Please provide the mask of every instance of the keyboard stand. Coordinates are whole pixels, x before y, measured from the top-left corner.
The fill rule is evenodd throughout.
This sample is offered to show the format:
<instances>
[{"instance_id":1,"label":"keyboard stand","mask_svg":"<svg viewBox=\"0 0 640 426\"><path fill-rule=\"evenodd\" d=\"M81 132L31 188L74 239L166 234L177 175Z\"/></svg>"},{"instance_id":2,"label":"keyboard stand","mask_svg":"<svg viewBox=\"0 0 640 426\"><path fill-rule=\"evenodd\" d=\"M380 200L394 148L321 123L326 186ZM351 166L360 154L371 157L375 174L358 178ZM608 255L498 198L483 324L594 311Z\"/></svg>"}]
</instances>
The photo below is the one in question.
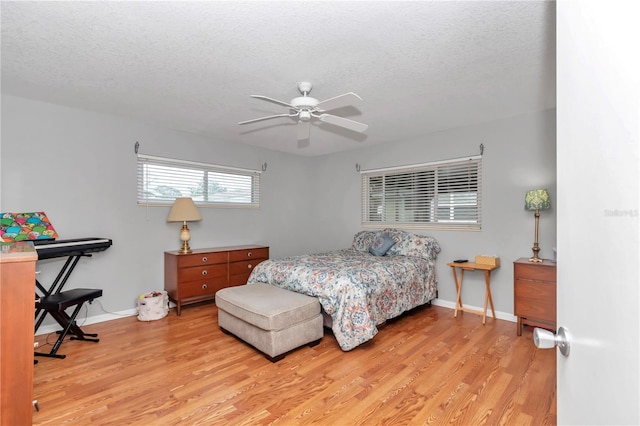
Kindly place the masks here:
<instances>
[{"instance_id":1,"label":"keyboard stand","mask_svg":"<svg viewBox=\"0 0 640 426\"><path fill-rule=\"evenodd\" d=\"M63 291L64 287L77 264L82 257L92 257L92 253L104 251L112 245L112 240L105 238L82 238L67 240L34 240L33 243L38 254L38 259L42 260L66 257L66 261L51 285L47 288L36 279L34 333L36 333L49 313L64 330L58 332L59 336L52 349L49 353L34 352L34 355L61 358L65 355L58 355L57 351L67 335L71 335L70 339L97 342L97 334L84 333L76 323L76 318L85 302L91 303L94 299L102 296L102 289L75 289ZM71 315L66 314L66 309L75 307Z\"/></svg>"},{"instance_id":2,"label":"keyboard stand","mask_svg":"<svg viewBox=\"0 0 640 426\"><path fill-rule=\"evenodd\" d=\"M45 299L61 291L82 256L80 255L73 256L69 256L49 289L47 289L36 279L36 288L43 294L40 297L36 292L36 300L41 299ZM35 331L36 333L47 315L47 311L36 304L35 319ZM91 255L87 253L86 257L91 257Z\"/></svg>"}]
</instances>

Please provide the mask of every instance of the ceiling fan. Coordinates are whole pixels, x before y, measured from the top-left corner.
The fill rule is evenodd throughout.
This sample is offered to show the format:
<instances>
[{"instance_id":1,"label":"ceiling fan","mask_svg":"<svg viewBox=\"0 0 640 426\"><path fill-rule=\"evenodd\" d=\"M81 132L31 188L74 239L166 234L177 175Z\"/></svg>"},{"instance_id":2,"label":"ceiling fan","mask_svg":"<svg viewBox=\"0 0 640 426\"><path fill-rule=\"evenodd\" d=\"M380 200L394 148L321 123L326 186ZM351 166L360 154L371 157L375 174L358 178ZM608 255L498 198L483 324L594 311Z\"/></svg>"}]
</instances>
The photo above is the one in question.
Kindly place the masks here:
<instances>
[{"instance_id":1,"label":"ceiling fan","mask_svg":"<svg viewBox=\"0 0 640 426\"><path fill-rule=\"evenodd\" d=\"M328 111L351 105L362 100L358 95L352 92L347 93L322 101L316 99L308 96L312 88L312 84L308 82L299 82L298 89L303 96L292 99L289 103L260 95L251 95L251 97L264 100L279 105L289 108L289 113L278 114L239 122L238 125L243 125L280 117L298 118L297 131L297 140L303 140L308 139L310 135L310 126L311 120L315 118L327 123L358 132L364 132L368 127L368 125L338 116L325 113Z\"/></svg>"}]
</instances>

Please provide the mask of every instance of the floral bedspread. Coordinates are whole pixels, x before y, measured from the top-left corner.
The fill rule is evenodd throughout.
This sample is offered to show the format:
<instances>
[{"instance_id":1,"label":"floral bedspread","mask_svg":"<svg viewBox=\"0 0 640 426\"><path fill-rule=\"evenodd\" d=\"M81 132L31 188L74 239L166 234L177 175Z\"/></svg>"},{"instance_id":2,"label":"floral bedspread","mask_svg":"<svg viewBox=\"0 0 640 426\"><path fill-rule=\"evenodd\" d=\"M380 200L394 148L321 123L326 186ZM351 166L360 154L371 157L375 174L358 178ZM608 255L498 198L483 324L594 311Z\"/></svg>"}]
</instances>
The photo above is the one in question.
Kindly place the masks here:
<instances>
[{"instance_id":1,"label":"floral bedspread","mask_svg":"<svg viewBox=\"0 0 640 426\"><path fill-rule=\"evenodd\" d=\"M342 350L347 351L373 338L378 331L376 326L413 308L434 299L436 294L436 281L434 264L435 256L428 258L399 255L375 256L352 247L352 248L325 253L266 260L256 266L247 283L266 283L297 292L317 297L325 312L331 316L333 332Z\"/></svg>"}]
</instances>

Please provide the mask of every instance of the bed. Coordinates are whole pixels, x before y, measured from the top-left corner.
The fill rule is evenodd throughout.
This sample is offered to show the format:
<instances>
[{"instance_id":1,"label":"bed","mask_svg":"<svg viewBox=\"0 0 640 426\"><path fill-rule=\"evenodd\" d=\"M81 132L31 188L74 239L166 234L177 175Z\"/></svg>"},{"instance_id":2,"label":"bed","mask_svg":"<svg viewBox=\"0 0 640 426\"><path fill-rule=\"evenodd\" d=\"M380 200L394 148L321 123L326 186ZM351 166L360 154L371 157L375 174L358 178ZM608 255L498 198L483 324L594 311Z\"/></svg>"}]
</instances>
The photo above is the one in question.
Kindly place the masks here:
<instances>
[{"instance_id":1,"label":"bed","mask_svg":"<svg viewBox=\"0 0 640 426\"><path fill-rule=\"evenodd\" d=\"M342 350L348 351L373 338L378 332L377 326L411 309L429 302L436 297L436 286L435 263L440 247L434 238L394 229L386 229L374 231L361 231L356 234L350 248L323 253L265 260L255 267L247 283L265 283L318 298L334 335Z\"/></svg>"}]
</instances>

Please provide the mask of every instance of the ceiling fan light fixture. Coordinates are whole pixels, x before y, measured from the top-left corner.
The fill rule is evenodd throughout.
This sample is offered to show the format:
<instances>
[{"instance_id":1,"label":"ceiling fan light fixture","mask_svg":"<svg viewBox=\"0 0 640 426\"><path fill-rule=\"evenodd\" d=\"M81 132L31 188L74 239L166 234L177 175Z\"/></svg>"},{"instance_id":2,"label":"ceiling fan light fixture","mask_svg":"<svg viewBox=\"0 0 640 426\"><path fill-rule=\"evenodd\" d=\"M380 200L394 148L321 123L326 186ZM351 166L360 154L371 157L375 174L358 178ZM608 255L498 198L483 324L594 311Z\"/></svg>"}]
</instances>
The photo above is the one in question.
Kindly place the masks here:
<instances>
[{"instance_id":1,"label":"ceiling fan light fixture","mask_svg":"<svg viewBox=\"0 0 640 426\"><path fill-rule=\"evenodd\" d=\"M310 111L304 110L303 110L299 112L299 117L300 121L306 122L310 121L311 117L311 115Z\"/></svg>"}]
</instances>

